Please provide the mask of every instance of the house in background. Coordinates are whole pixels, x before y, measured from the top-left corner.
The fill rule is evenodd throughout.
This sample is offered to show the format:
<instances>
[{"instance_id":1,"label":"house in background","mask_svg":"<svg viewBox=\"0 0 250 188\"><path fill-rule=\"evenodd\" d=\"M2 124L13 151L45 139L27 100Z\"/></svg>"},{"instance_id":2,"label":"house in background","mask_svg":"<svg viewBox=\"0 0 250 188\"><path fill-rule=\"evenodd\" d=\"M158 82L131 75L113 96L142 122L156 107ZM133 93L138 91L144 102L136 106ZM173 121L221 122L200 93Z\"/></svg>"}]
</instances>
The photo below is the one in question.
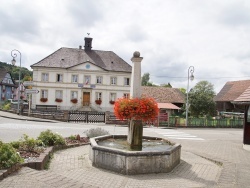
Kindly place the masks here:
<instances>
[{"instance_id":1,"label":"house in background","mask_svg":"<svg viewBox=\"0 0 250 188\"><path fill-rule=\"evenodd\" d=\"M18 85L17 88L14 93L14 98L12 99L17 100L18 100L18 90L20 90L20 95L19 95L21 100L27 100L27 96L25 92L25 88L26 89L22 82L21 82L19 87ZM18 82L20 81L14 81L18 84L16 85L20 84Z\"/></svg>"},{"instance_id":2,"label":"house in background","mask_svg":"<svg viewBox=\"0 0 250 188\"><path fill-rule=\"evenodd\" d=\"M63 47L31 66L33 70L33 82L34 84L33 89L37 89L40 93L36 94L32 94L32 108L34 109L39 105L56 106L60 109L65 110L91 110L91 109L99 111L113 111L114 101L118 98L129 97L132 67L126 62L112 51L92 50L92 38L88 37L85 37L85 41L84 50L81 45L77 48L69 48Z\"/></svg>"},{"instance_id":3,"label":"house in background","mask_svg":"<svg viewBox=\"0 0 250 188\"><path fill-rule=\"evenodd\" d=\"M175 88L162 87L158 87L142 86L142 97L147 97L154 98L158 104L158 107L162 113L167 113L168 115L169 116L178 111L179 111L185 102L185 96L179 89Z\"/></svg>"},{"instance_id":4,"label":"house in background","mask_svg":"<svg viewBox=\"0 0 250 188\"><path fill-rule=\"evenodd\" d=\"M214 100L216 103L216 107L217 111L222 112L244 112L244 108L236 103L233 102L244 93L250 86L250 80L241 80L239 81L230 81L225 84L219 93L215 96Z\"/></svg>"},{"instance_id":5,"label":"house in background","mask_svg":"<svg viewBox=\"0 0 250 188\"><path fill-rule=\"evenodd\" d=\"M5 68L1 67L0 68L0 102L2 102L9 99L13 99L15 97L15 93L17 86L16 86L14 81L11 75Z\"/></svg>"}]
</instances>

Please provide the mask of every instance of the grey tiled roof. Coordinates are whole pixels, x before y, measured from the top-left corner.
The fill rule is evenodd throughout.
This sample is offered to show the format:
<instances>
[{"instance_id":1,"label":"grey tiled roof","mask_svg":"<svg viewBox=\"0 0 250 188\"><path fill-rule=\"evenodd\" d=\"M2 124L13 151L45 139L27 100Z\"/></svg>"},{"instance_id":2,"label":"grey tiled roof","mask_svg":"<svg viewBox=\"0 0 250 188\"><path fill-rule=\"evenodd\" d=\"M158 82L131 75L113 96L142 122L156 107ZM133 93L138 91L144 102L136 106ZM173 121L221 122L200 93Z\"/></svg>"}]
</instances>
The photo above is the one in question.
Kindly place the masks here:
<instances>
[{"instance_id":1,"label":"grey tiled roof","mask_svg":"<svg viewBox=\"0 0 250 188\"><path fill-rule=\"evenodd\" d=\"M157 103L180 103L184 104L185 102L185 96L180 90L176 88L158 87L146 86L142 86L142 96L144 97L148 97L153 98L155 99Z\"/></svg>"},{"instance_id":2,"label":"grey tiled roof","mask_svg":"<svg viewBox=\"0 0 250 188\"><path fill-rule=\"evenodd\" d=\"M113 52L111 51L89 50L85 51L84 49L68 48L63 47L59 49L50 55L46 57L37 63L36 63L30 66L33 67L38 67L59 68L69 68L84 63L88 61L95 65L104 69L108 71L132 72L132 67L126 62Z\"/></svg>"}]
</instances>

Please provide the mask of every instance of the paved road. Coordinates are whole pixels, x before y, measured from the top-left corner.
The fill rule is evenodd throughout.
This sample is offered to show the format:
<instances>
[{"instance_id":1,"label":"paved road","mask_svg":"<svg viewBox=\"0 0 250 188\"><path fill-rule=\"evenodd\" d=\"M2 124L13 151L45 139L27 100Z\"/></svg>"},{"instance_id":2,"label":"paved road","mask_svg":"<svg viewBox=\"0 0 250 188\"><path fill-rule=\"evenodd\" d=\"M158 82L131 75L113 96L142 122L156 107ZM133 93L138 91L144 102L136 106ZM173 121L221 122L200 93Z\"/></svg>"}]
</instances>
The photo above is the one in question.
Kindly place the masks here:
<instances>
[{"instance_id":1,"label":"paved road","mask_svg":"<svg viewBox=\"0 0 250 188\"><path fill-rule=\"evenodd\" d=\"M242 129L187 129L183 128L173 129L144 128L144 135L157 136L167 138L182 145L182 159L181 164L170 173L166 174L157 174L130 176L125 176L104 170L92 167L88 159L88 146L79 147L56 152L52 161L50 170L46 171L37 171L27 168L22 168L22 170L0 182L0 187L223 187L227 188L229 187L250 188L250 152L242 149ZM112 134L127 134L127 127L109 126L102 124L84 124L35 122L7 119L0 116L0 139L4 141L18 140L23 133L35 137L43 130L50 129L66 136L73 134L83 133L86 130L95 127L101 127L107 130Z\"/></svg>"}]
</instances>

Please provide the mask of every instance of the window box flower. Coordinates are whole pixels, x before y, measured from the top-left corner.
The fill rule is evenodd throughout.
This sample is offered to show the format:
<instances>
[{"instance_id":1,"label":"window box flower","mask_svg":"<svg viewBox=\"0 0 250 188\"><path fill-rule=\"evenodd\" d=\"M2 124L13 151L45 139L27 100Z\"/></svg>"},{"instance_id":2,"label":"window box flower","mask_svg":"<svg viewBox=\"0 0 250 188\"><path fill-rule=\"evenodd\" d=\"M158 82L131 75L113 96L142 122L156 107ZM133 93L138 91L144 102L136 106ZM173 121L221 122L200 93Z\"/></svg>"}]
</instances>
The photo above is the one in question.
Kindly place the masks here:
<instances>
[{"instance_id":1,"label":"window box flower","mask_svg":"<svg viewBox=\"0 0 250 188\"><path fill-rule=\"evenodd\" d=\"M60 102L58 103L62 102L62 99L58 98L57 98L56 97L55 102Z\"/></svg>"},{"instance_id":2,"label":"window box flower","mask_svg":"<svg viewBox=\"0 0 250 188\"><path fill-rule=\"evenodd\" d=\"M97 99L99 100L95 100L96 104L101 105L102 101L101 99Z\"/></svg>"},{"instance_id":3,"label":"window box flower","mask_svg":"<svg viewBox=\"0 0 250 188\"><path fill-rule=\"evenodd\" d=\"M43 102L47 102L48 100L48 98L41 98L40 101Z\"/></svg>"},{"instance_id":4,"label":"window box flower","mask_svg":"<svg viewBox=\"0 0 250 188\"><path fill-rule=\"evenodd\" d=\"M115 101L110 100L110 104L113 104L111 105L115 104Z\"/></svg>"},{"instance_id":5,"label":"window box flower","mask_svg":"<svg viewBox=\"0 0 250 188\"><path fill-rule=\"evenodd\" d=\"M75 98L74 98L72 99L71 100L72 103L77 103L79 101Z\"/></svg>"}]
</instances>

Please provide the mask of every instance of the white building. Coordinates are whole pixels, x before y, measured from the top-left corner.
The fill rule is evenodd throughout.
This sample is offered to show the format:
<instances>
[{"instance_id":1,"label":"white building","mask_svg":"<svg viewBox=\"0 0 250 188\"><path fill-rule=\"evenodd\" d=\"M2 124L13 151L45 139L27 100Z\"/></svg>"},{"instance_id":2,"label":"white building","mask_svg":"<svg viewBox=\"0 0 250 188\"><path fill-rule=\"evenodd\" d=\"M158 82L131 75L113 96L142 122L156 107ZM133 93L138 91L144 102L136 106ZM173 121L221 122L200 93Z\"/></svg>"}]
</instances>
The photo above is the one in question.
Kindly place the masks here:
<instances>
[{"instance_id":1,"label":"white building","mask_svg":"<svg viewBox=\"0 0 250 188\"><path fill-rule=\"evenodd\" d=\"M36 108L39 105L46 105L51 106L56 105L58 109L67 110L88 110L91 108L100 111L113 111L113 106L112 101L115 101L117 98L128 97L130 92L130 87L132 67L113 52L111 51L92 50L92 38L86 37L84 49L80 46L79 48L61 48L37 63L31 65L33 72L33 78L34 84L33 89L39 90L39 94L32 94L32 108Z\"/></svg>"}]
</instances>

